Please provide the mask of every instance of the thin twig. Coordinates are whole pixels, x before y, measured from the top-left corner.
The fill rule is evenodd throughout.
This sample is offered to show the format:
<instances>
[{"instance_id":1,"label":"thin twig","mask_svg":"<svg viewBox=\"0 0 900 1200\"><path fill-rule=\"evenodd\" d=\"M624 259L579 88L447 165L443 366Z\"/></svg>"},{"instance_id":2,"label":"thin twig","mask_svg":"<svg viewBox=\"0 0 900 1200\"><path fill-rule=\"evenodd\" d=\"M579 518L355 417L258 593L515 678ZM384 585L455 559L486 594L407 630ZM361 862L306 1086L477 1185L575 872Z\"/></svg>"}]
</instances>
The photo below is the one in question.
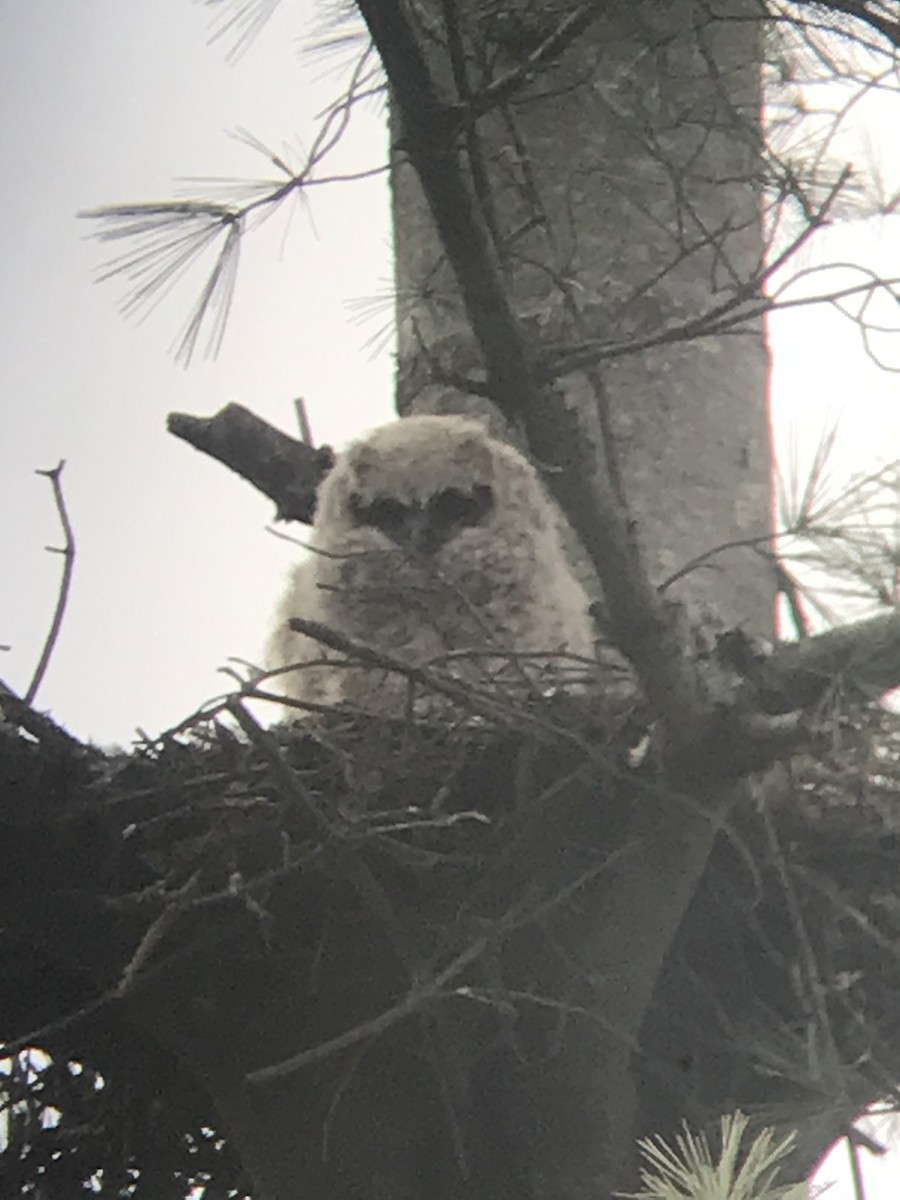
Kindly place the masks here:
<instances>
[{"instance_id":1,"label":"thin twig","mask_svg":"<svg viewBox=\"0 0 900 1200\"><path fill-rule=\"evenodd\" d=\"M60 477L66 461L61 459L55 468L47 470L36 470L36 474L42 475L50 479L65 540L62 548L46 546L49 552L63 555L64 562L55 611L43 649L32 679L24 698L26 704L32 705L42 682L51 658L61 627L68 599L75 558L75 543L73 531L70 523L60 482Z\"/></svg>"},{"instance_id":2,"label":"thin twig","mask_svg":"<svg viewBox=\"0 0 900 1200\"><path fill-rule=\"evenodd\" d=\"M405 964L412 960L410 949L399 925L390 897L362 857L347 844L346 831L332 821L318 799L306 786L301 775L290 767L281 748L270 732L262 727L239 699L235 698L228 704L228 709L243 731L269 762L285 796L295 798L310 818L325 851L333 856L342 874L389 940L398 960Z\"/></svg>"},{"instance_id":3,"label":"thin twig","mask_svg":"<svg viewBox=\"0 0 900 1200\"><path fill-rule=\"evenodd\" d=\"M143 935L131 958L124 968L115 989L116 995L123 999L133 990L136 980L141 977L149 961L179 917L199 894L203 872L199 867L190 875L186 881L165 897L165 906Z\"/></svg>"},{"instance_id":4,"label":"thin twig","mask_svg":"<svg viewBox=\"0 0 900 1200\"><path fill-rule=\"evenodd\" d=\"M68 1013L30 1030L17 1038L4 1042L0 1051L0 1059L7 1060L30 1048L41 1048L47 1045L49 1040L118 1003L121 997L117 988L113 987Z\"/></svg>"},{"instance_id":5,"label":"thin twig","mask_svg":"<svg viewBox=\"0 0 900 1200\"><path fill-rule=\"evenodd\" d=\"M445 696L458 704L466 712L508 727L519 728L526 726L562 739L578 747L590 758L597 752L579 732L549 718L539 709L532 711L502 693L494 695L484 688L457 681L452 676L431 667L411 664L366 643L353 639L321 622L292 616L287 623L289 628L347 656L348 662L365 667L392 672L429 691ZM585 662L575 656L546 653L518 655L498 651L490 656L513 660L519 658L564 659ZM267 693L264 698L314 711L332 711L334 706L319 706L304 702L299 705L287 698ZM295 663L285 668L265 673L260 679L272 677L297 668ZM259 697L263 695L255 684L249 695ZM440 661L446 661L456 656L446 655ZM315 665L308 661L304 666Z\"/></svg>"},{"instance_id":6,"label":"thin twig","mask_svg":"<svg viewBox=\"0 0 900 1200\"><path fill-rule=\"evenodd\" d=\"M246 1079L252 1084L267 1083L294 1073L304 1067L327 1058L367 1039L381 1035L398 1022L417 1012L427 1003L439 997L449 983L484 952L489 942L488 937L480 937L457 956L447 967L428 982L415 985L397 1004L368 1021L363 1022L324 1042L319 1043L280 1062L251 1072Z\"/></svg>"},{"instance_id":7,"label":"thin twig","mask_svg":"<svg viewBox=\"0 0 900 1200\"><path fill-rule=\"evenodd\" d=\"M854 1200L866 1200L865 1186L860 1161L860 1149L855 1140L849 1134L845 1139L848 1152L853 1190Z\"/></svg>"},{"instance_id":8,"label":"thin twig","mask_svg":"<svg viewBox=\"0 0 900 1200\"><path fill-rule=\"evenodd\" d=\"M294 400L295 412L300 433L300 439L303 444L313 448L315 447L315 442L312 435L312 431L306 404L305 398L299 397Z\"/></svg>"}]
</instances>

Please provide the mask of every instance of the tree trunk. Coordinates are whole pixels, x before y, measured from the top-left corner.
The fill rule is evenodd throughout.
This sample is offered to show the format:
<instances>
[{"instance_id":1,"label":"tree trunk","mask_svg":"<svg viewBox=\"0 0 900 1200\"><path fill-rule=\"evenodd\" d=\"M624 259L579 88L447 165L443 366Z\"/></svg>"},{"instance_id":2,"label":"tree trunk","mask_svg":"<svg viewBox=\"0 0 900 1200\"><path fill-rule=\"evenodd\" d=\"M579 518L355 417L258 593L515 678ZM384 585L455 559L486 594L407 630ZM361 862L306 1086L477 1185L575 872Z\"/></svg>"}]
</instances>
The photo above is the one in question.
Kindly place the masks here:
<instances>
[{"instance_id":1,"label":"tree trunk","mask_svg":"<svg viewBox=\"0 0 900 1200\"><path fill-rule=\"evenodd\" d=\"M559 381L567 402L583 411L585 436L599 425L616 462L652 578L657 584L716 547L757 538L764 549L770 529L770 450L767 414L767 354L759 316L717 335L707 315L757 296L763 253L760 127L762 21L754 0L727 0L712 18L707 5L681 0L671 4L611 3L554 66L507 104L477 122L478 148L467 157L472 189L480 198L516 312L545 343L599 339L607 348L595 371L573 371ZM477 361L452 272L427 210L415 172L405 158L398 129L392 174L399 323L400 410L409 409L438 362L448 375L466 376ZM714 607L724 622L769 634L773 624L774 572L750 547L720 553L671 587L669 596ZM510 23L509 66L516 64L516 35L528 49L559 22L566 6L541 6L541 16ZM437 80L452 95L445 50L424 39ZM472 16L472 37L485 37L491 30ZM446 387L436 404L454 405ZM707 333L691 340L693 322ZM434 392L418 401L435 404Z\"/></svg>"}]
</instances>

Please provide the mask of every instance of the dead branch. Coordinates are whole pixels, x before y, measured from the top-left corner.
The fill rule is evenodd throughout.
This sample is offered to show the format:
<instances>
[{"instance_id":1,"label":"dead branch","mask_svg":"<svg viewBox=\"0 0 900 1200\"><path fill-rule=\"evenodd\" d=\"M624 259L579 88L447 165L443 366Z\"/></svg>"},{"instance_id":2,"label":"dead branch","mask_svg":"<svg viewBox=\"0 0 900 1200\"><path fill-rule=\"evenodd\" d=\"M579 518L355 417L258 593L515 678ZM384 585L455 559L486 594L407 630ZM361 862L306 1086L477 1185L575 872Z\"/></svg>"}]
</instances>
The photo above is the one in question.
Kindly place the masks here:
<instances>
[{"instance_id":1,"label":"dead branch","mask_svg":"<svg viewBox=\"0 0 900 1200\"><path fill-rule=\"evenodd\" d=\"M541 710L532 711L525 705L515 702L512 696L460 681L436 665L422 666L413 665L363 642L353 639L321 622L293 616L287 623L291 630L311 638L326 647L346 656L348 660L367 668L381 670L402 676L412 686L443 696L457 703L462 711L511 728L529 728L538 736L559 737L576 745L590 756L592 752L589 742L578 733L561 723L549 721ZM259 680L255 680L248 695L258 698L281 699L277 695L261 692L258 687ZM321 706L303 702L301 708L326 712L333 711L331 706ZM273 677L293 668L283 668L261 678Z\"/></svg>"},{"instance_id":2,"label":"dead branch","mask_svg":"<svg viewBox=\"0 0 900 1200\"><path fill-rule=\"evenodd\" d=\"M70 523L60 482L61 474L66 461L61 459L56 468L34 472L50 479L56 506L64 536L63 547L46 547L48 552L59 554L63 557L63 568L55 610L40 658L24 698L24 703L29 706L33 703L45 674L54 650L62 624L69 595L75 556L75 545L74 534Z\"/></svg>"},{"instance_id":3,"label":"dead branch","mask_svg":"<svg viewBox=\"0 0 900 1200\"><path fill-rule=\"evenodd\" d=\"M201 418L178 412L169 414L167 425L169 432L219 461L244 478L276 504L276 518L311 524L315 513L317 488L334 463L334 452L327 446L317 448L291 437L238 404L227 405L211 418Z\"/></svg>"},{"instance_id":4,"label":"dead branch","mask_svg":"<svg viewBox=\"0 0 900 1200\"><path fill-rule=\"evenodd\" d=\"M472 327L484 357L493 399L513 422L520 420L522 403L535 388L529 368L525 341L505 287L488 230L465 179L452 144L459 125L455 109L441 99L425 57L406 16L398 5L377 0L361 0L358 6L376 46L391 85L395 105L402 122L402 142L421 181L429 207L460 286Z\"/></svg>"}]
</instances>

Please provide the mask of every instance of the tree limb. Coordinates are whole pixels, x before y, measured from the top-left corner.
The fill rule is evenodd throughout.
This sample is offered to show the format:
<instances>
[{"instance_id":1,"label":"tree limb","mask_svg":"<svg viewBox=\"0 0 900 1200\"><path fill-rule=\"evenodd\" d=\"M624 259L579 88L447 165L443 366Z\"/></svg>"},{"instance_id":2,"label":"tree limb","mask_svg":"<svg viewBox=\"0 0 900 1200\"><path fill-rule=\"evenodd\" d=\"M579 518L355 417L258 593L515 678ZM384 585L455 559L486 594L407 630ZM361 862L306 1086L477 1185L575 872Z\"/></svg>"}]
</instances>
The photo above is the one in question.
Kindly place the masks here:
<instances>
[{"instance_id":1,"label":"tree limb","mask_svg":"<svg viewBox=\"0 0 900 1200\"><path fill-rule=\"evenodd\" d=\"M240 405L233 403L227 405L211 418L201 418L178 412L169 414L166 424L169 432L216 459L244 478L276 504L277 518L311 524L315 513L317 488L334 463L334 452L327 446L316 448L287 435Z\"/></svg>"},{"instance_id":2,"label":"tree limb","mask_svg":"<svg viewBox=\"0 0 900 1200\"><path fill-rule=\"evenodd\" d=\"M895 610L871 619L835 628L818 635L779 645L773 655L760 664L752 679L762 704L767 712L780 713L810 707L818 702L829 688L838 684L855 688L873 698L900 685L900 611Z\"/></svg>"},{"instance_id":3,"label":"tree limb","mask_svg":"<svg viewBox=\"0 0 900 1200\"><path fill-rule=\"evenodd\" d=\"M69 596L76 550L74 534L69 518L60 480L66 460L61 460L55 468L35 471L51 480L56 506L64 536L64 543L61 548L47 547L48 551L60 554L64 560L57 601L50 628L37 666L24 698L25 704L31 706L42 682L54 650L62 624Z\"/></svg>"}]
</instances>

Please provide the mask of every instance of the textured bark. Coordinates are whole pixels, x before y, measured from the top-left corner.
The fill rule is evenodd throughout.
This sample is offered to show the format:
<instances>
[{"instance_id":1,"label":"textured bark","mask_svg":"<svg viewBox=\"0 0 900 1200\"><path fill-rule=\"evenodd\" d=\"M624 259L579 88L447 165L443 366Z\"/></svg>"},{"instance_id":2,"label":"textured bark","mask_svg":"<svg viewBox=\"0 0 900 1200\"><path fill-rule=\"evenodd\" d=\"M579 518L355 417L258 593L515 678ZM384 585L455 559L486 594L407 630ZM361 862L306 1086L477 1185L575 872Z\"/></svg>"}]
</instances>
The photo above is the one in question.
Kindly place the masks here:
<instances>
[{"instance_id":1,"label":"textured bark","mask_svg":"<svg viewBox=\"0 0 900 1200\"><path fill-rule=\"evenodd\" d=\"M170 433L221 462L240 475L275 502L277 519L311 523L315 512L317 487L335 460L330 447L317 448L286 435L238 404L229 404L212 418L198 418L184 413L170 413L166 424Z\"/></svg>"},{"instance_id":2,"label":"textured bark","mask_svg":"<svg viewBox=\"0 0 900 1200\"><path fill-rule=\"evenodd\" d=\"M533 333L532 347L599 337L614 351L700 319L730 297L756 297L763 247L759 216L759 10L753 0L732 0L716 9L731 19L709 21L705 6L685 1L668 5L610 4L556 64L510 102L508 114L491 112L476 126L490 186L504 276L515 310ZM766 350L759 318L734 331L616 355L599 363L599 381L578 372L560 381L567 401L585 413L585 434L595 432L597 407L608 406L606 429L653 582L660 582L712 547L768 535L770 525ZM400 321L401 411L411 406L436 361L451 379L470 377L479 360L469 338L455 283L413 170L402 151L401 127L393 180ZM775 578L751 548L726 552L677 583L673 595L714 606L725 623L771 632ZM511 142L509 121L514 121L521 144ZM452 86L445 69L440 80L449 93Z\"/></svg>"}]
</instances>

